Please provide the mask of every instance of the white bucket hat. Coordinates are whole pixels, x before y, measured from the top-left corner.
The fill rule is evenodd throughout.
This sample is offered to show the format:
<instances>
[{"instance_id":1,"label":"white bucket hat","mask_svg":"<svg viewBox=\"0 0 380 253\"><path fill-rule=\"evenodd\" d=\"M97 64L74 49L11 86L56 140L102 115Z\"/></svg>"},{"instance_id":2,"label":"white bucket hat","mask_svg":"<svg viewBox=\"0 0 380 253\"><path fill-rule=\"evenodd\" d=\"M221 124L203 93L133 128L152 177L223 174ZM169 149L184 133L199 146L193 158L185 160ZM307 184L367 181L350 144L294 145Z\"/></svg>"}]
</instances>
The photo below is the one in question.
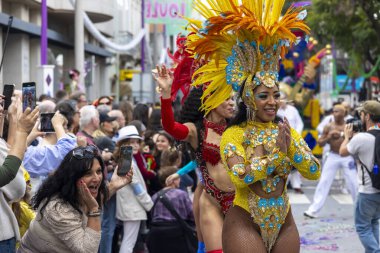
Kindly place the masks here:
<instances>
[{"instance_id":1,"label":"white bucket hat","mask_svg":"<svg viewBox=\"0 0 380 253\"><path fill-rule=\"evenodd\" d=\"M119 135L117 139L117 142L119 142L126 139L138 139L142 140L143 139L139 134L135 126L131 125L127 126L126 126L120 129L118 133L119 133Z\"/></svg>"}]
</instances>

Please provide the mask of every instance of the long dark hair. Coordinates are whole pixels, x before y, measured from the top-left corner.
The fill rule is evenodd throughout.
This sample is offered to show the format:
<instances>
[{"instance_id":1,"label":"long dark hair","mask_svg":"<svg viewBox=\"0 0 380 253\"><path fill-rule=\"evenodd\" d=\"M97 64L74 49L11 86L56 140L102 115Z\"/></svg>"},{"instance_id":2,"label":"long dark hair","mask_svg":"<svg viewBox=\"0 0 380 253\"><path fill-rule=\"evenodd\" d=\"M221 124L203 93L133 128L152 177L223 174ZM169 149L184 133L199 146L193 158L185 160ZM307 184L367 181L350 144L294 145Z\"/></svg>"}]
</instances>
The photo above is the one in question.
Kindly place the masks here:
<instances>
[{"instance_id":1,"label":"long dark hair","mask_svg":"<svg viewBox=\"0 0 380 253\"><path fill-rule=\"evenodd\" d=\"M75 115L76 111L75 106L76 106L76 102L73 100L65 100L58 103L55 108L55 111L60 111L60 112L67 120L68 121L67 126L68 129L71 129L73 123L73 119Z\"/></svg>"},{"instance_id":2,"label":"long dark hair","mask_svg":"<svg viewBox=\"0 0 380 253\"><path fill-rule=\"evenodd\" d=\"M78 197L77 181L87 173L92 167L94 159L99 160L103 175L105 171L105 167L99 152L95 152L94 156L90 158L84 157L80 159L74 157L74 152L80 149L84 149L87 147L77 147L69 152L65 157L55 172L46 179L41 186L36 194L32 199L32 205L35 210L42 204L43 204L40 210L41 217L46 206L51 199L56 196L71 205L80 213L82 213ZM106 187L105 178L103 177L99 189L98 195L96 199L100 207L102 204L102 199L108 199L108 190Z\"/></svg>"},{"instance_id":3,"label":"long dark hair","mask_svg":"<svg viewBox=\"0 0 380 253\"><path fill-rule=\"evenodd\" d=\"M180 123L184 123L189 122L196 123L203 120L204 116L204 112L199 110L201 106L201 97L203 93L202 87L197 87L199 88L192 88L189 95L186 99L182 107L181 113L180 114L179 121Z\"/></svg>"},{"instance_id":4,"label":"long dark hair","mask_svg":"<svg viewBox=\"0 0 380 253\"><path fill-rule=\"evenodd\" d=\"M169 144L171 148L175 147L175 141L174 137L167 132L163 130L156 133L158 134L157 136L157 140L159 136L163 136L167 139L168 139ZM159 156L160 158L162 151L160 151L155 148L153 152L153 154L155 157Z\"/></svg>"},{"instance_id":5,"label":"long dark hair","mask_svg":"<svg viewBox=\"0 0 380 253\"><path fill-rule=\"evenodd\" d=\"M133 120L138 120L142 122L145 126L147 129L149 126L149 106L145 104L140 103L136 105L133 111Z\"/></svg>"}]
</instances>

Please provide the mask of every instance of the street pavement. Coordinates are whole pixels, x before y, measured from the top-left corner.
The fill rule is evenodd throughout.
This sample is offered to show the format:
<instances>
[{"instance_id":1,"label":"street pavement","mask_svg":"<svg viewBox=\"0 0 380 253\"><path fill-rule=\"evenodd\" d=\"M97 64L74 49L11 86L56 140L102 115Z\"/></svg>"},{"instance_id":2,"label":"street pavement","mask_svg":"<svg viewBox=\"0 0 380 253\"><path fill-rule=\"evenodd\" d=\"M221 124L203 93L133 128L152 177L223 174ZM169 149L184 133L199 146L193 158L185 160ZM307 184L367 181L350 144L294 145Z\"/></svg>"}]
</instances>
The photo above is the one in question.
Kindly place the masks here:
<instances>
[{"instance_id":1,"label":"street pavement","mask_svg":"<svg viewBox=\"0 0 380 253\"><path fill-rule=\"evenodd\" d=\"M304 216L303 213L308 207L311 204L317 183L305 180L303 186L304 194L298 194L291 190L288 190L293 214L294 215L301 239L301 253L318 253L331 252L354 253L361 253L365 251L356 233L354 225L354 205L350 194L342 193L342 181L335 180L332 188L324 206L317 218L311 219Z\"/></svg>"}]
</instances>

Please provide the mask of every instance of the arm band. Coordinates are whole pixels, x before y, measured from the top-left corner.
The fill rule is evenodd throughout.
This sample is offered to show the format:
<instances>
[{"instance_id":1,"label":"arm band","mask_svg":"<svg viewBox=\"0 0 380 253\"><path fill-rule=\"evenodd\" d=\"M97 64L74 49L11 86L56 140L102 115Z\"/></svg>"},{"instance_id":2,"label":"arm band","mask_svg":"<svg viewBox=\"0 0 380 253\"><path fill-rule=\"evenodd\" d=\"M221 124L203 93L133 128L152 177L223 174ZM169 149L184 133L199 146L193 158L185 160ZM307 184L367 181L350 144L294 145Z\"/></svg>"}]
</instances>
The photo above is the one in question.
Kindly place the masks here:
<instances>
[{"instance_id":1,"label":"arm band","mask_svg":"<svg viewBox=\"0 0 380 253\"><path fill-rule=\"evenodd\" d=\"M139 195L145 191L145 190L141 184L139 183L132 183L130 184L132 188L135 195Z\"/></svg>"},{"instance_id":2,"label":"arm band","mask_svg":"<svg viewBox=\"0 0 380 253\"><path fill-rule=\"evenodd\" d=\"M177 174L181 176L190 172L197 168L197 163L194 161L192 161L190 162L183 167L177 171Z\"/></svg>"},{"instance_id":3,"label":"arm band","mask_svg":"<svg viewBox=\"0 0 380 253\"><path fill-rule=\"evenodd\" d=\"M189 131L188 127L175 121L170 98L166 99L161 98L161 110L162 124L164 129L177 140L181 140L185 139L188 135Z\"/></svg>"}]
</instances>

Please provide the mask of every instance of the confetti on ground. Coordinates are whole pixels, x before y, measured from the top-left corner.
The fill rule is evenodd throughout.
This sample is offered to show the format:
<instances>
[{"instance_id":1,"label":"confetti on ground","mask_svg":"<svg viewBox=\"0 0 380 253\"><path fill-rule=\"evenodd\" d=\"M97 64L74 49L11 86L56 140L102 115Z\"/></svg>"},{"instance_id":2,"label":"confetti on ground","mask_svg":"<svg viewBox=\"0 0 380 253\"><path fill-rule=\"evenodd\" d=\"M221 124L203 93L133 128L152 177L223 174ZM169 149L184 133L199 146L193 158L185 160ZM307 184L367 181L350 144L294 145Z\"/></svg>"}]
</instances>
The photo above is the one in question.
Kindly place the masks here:
<instances>
[{"instance_id":1,"label":"confetti on ground","mask_svg":"<svg viewBox=\"0 0 380 253\"><path fill-rule=\"evenodd\" d=\"M303 229L305 232L300 236L301 248L302 250L327 251L339 251L340 249L337 240L356 237L357 236L355 231L354 224L342 223L342 219L328 218L321 219L308 220L302 223Z\"/></svg>"}]
</instances>

